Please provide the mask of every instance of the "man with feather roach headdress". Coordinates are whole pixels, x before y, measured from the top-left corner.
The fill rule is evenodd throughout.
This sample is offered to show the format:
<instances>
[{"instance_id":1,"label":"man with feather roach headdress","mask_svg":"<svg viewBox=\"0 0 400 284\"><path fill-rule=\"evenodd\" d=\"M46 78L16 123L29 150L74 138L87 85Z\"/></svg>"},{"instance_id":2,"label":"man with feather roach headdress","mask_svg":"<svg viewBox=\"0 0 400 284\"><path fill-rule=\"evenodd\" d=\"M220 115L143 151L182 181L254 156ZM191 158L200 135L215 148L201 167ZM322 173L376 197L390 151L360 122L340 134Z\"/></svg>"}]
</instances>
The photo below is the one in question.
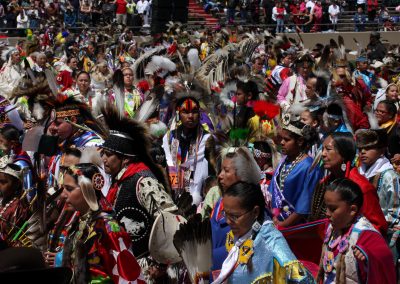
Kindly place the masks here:
<instances>
[{"instance_id":1,"label":"man with feather roach headdress","mask_svg":"<svg viewBox=\"0 0 400 284\"><path fill-rule=\"evenodd\" d=\"M167 183L161 170L153 161L149 153L149 137L144 126L140 123L128 118L120 116L114 105L109 105L102 109L105 121L109 129L109 133L103 144L100 146L102 159L104 163L105 172L111 176L112 180L112 184L108 192L106 197L108 201L112 206L116 214L116 218L125 228L132 240L133 246L133 251L136 258L143 258L149 255L149 250L148 246L150 233L154 220L161 212L165 211L172 212L178 210L171 198L166 191Z\"/></svg>"},{"instance_id":2,"label":"man with feather roach headdress","mask_svg":"<svg viewBox=\"0 0 400 284\"><path fill-rule=\"evenodd\" d=\"M186 87L186 91L180 92L176 95L176 103L175 108L176 112L175 121L176 125L172 127L166 134L163 139L163 147L166 154L171 184L172 187L178 195L184 191L190 192L194 204L198 205L202 201L201 191L203 182L206 177L215 173L215 168L211 160L214 155L214 140L211 134L207 131L208 127L202 125L201 120L202 113L200 107L201 92L190 90L189 82L185 81Z\"/></svg>"}]
</instances>

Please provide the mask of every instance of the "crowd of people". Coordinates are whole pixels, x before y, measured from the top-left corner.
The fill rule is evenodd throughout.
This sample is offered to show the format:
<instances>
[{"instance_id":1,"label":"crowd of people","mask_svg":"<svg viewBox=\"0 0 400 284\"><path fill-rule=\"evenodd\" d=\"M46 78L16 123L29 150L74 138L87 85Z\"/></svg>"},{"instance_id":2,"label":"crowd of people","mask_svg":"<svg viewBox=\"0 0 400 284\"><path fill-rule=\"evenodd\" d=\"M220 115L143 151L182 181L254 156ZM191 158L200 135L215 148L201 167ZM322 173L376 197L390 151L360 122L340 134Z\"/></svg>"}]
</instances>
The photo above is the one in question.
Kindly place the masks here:
<instances>
[{"instance_id":1,"label":"crowd of people","mask_svg":"<svg viewBox=\"0 0 400 284\"><path fill-rule=\"evenodd\" d=\"M0 281L23 279L49 279L63 283L396 283L399 254L399 202L400 134L398 119L400 92L399 46L381 43L379 32L371 32L369 45L349 52L342 37L332 38L328 44L319 43L310 50L305 48L301 35L291 39L259 29L227 28L189 32L177 23L169 23L167 32L151 37L136 37L131 30L117 31L106 28L75 33L50 27L11 46L3 42L1 48L3 64L0 74Z\"/></svg>"},{"instance_id":2,"label":"crowd of people","mask_svg":"<svg viewBox=\"0 0 400 284\"><path fill-rule=\"evenodd\" d=\"M395 29L394 22L397 21L397 17L391 17L387 4L388 5L398 6L396 2L383 1L379 5L377 0L342 1L342 0L334 1L328 0L324 1L308 0L281 1L261 0L230 0L226 1L202 0L205 11L212 13L217 17L225 12L226 18L226 22L230 24L237 22L250 25L255 24L264 24L270 26L276 25L276 32L295 32L300 29L303 32L331 32L336 31L339 18L343 12L354 11L353 21L356 31L364 31L367 25L378 26L382 29L391 30Z\"/></svg>"},{"instance_id":3,"label":"crowd of people","mask_svg":"<svg viewBox=\"0 0 400 284\"><path fill-rule=\"evenodd\" d=\"M153 1L143 0L99 0L95 1L89 0L25 0L21 1L13 0L11 1L0 1L0 28L7 29L10 34L14 35L19 34L24 35L26 29L29 28L33 30L42 29L47 26L55 25L58 26L62 25L68 28L85 27L99 27L112 24L150 28L151 6Z\"/></svg>"}]
</instances>

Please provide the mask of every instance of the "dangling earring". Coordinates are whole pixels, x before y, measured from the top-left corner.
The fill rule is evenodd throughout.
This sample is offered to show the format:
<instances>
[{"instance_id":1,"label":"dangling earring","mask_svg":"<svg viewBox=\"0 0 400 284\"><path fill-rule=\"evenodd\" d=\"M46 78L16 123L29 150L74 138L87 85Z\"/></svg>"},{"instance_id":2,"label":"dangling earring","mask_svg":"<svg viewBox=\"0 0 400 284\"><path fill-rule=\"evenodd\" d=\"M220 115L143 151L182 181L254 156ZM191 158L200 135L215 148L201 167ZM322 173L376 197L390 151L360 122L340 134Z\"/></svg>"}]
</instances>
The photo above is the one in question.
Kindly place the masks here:
<instances>
[{"instance_id":1,"label":"dangling earring","mask_svg":"<svg viewBox=\"0 0 400 284\"><path fill-rule=\"evenodd\" d=\"M252 229L254 232L258 232L261 228L261 225L257 220L253 223L252 228Z\"/></svg>"},{"instance_id":2,"label":"dangling earring","mask_svg":"<svg viewBox=\"0 0 400 284\"><path fill-rule=\"evenodd\" d=\"M344 173L345 172L347 167L345 163L342 163L341 165L341 169Z\"/></svg>"},{"instance_id":3,"label":"dangling earring","mask_svg":"<svg viewBox=\"0 0 400 284\"><path fill-rule=\"evenodd\" d=\"M179 122L180 121L179 112L180 111L176 111L176 122Z\"/></svg>"}]
</instances>

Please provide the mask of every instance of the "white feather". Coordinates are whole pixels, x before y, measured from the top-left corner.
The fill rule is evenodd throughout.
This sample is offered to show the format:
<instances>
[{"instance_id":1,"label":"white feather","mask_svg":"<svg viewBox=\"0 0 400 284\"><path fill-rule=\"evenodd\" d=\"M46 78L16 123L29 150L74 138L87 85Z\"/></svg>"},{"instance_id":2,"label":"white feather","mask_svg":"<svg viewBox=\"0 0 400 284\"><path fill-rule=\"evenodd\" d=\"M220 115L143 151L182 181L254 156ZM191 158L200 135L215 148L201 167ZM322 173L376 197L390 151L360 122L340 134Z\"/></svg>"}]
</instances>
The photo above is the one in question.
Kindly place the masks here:
<instances>
[{"instance_id":1,"label":"white feather","mask_svg":"<svg viewBox=\"0 0 400 284\"><path fill-rule=\"evenodd\" d=\"M367 111L367 114L371 130L372 129L378 129L379 127L378 121L377 120L373 112L371 111Z\"/></svg>"},{"instance_id":2,"label":"white feather","mask_svg":"<svg viewBox=\"0 0 400 284\"><path fill-rule=\"evenodd\" d=\"M135 117L138 121L144 122L153 114L156 109L159 102L158 101L156 98L152 97L150 100L146 100L141 106Z\"/></svg>"},{"instance_id":3,"label":"white feather","mask_svg":"<svg viewBox=\"0 0 400 284\"><path fill-rule=\"evenodd\" d=\"M163 63L163 57L161 56L156 55L151 58L151 62L156 66L161 67L161 66Z\"/></svg>"},{"instance_id":4,"label":"white feather","mask_svg":"<svg viewBox=\"0 0 400 284\"><path fill-rule=\"evenodd\" d=\"M176 70L176 64L169 59L165 57L161 56L153 56L151 61L161 69L166 70L171 72Z\"/></svg>"},{"instance_id":5,"label":"white feather","mask_svg":"<svg viewBox=\"0 0 400 284\"><path fill-rule=\"evenodd\" d=\"M380 84L381 88L386 89L388 85L388 82L384 79L382 78L378 78L379 86Z\"/></svg>"},{"instance_id":6,"label":"white feather","mask_svg":"<svg viewBox=\"0 0 400 284\"><path fill-rule=\"evenodd\" d=\"M199 68L201 66L201 62L199 58L199 54L197 49L195 48L193 48L188 51L187 57L193 72Z\"/></svg>"},{"instance_id":7,"label":"white feather","mask_svg":"<svg viewBox=\"0 0 400 284\"><path fill-rule=\"evenodd\" d=\"M204 236L195 236L195 239L190 240L186 240L181 244L182 251L181 255L184 263L188 270L192 283L195 283L195 279L197 274L206 272L210 270L211 266L211 250L212 252L211 238L205 241L200 239L204 239Z\"/></svg>"},{"instance_id":8,"label":"white feather","mask_svg":"<svg viewBox=\"0 0 400 284\"><path fill-rule=\"evenodd\" d=\"M101 158L100 153L97 149L96 147L85 147L82 151L80 161L80 163L90 163L95 165L99 167L103 167L103 162Z\"/></svg>"},{"instance_id":9,"label":"white feather","mask_svg":"<svg viewBox=\"0 0 400 284\"><path fill-rule=\"evenodd\" d=\"M292 115L296 116L300 116L302 112L303 112L308 109L302 104L298 103L294 104L290 106L289 111Z\"/></svg>"},{"instance_id":10,"label":"white feather","mask_svg":"<svg viewBox=\"0 0 400 284\"><path fill-rule=\"evenodd\" d=\"M159 138L163 137L167 132L168 128L167 127L162 121L157 121L159 122L150 124L150 128L149 126L150 131L149 131L152 136Z\"/></svg>"},{"instance_id":11,"label":"white feather","mask_svg":"<svg viewBox=\"0 0 400 284\"><path fill-rule=\"evenodd\" d=\"M20 130L24 130L24 125L22 120L18 112L18 111L14 105L10 105L5 108L5 112L6 112L8 117L11 122L16 128Z\"/></svg>"},{"instance_id":12,"label":"white feather","mask_svg":"<svg viewBox=\"0 0 400 284\"><path fill-rule=\"evenodd\" d=\"M43 119L44 109L40 103L34 103L33 105L32 116L38 121L39 121Z\"/></svg>"},{"instance_id":13,"label":"white feather","mask_svg":"<svg viewBox=\"0 0 400 284\"><path fill-rule=\"evenodd\" d=\"M170 72L175 71L176 69L176 64L172 61L169 59L165 57L164 56L163 61L161 67L162 69L167 70Z\"/></svg>"},{"instance_id":14,"label":"white feather","mask_svg":"<svg viewBox=\"0 0 400 284\"><path fill-rule=\"evenodd\" d=\"M229 93L234 92L236 92L236 82L234 81L230 81L232 82L227 83L221 92L220 97L221 102L226 106L230 108L232 108L234 107L234 103L233 102L229 97Z\"/></svg>"},{"instance_id":15,"label":"white feather","mask_svg":"<svg viewBox=\"0 0 400 284\"><path fill-rule=\"evenodd\" d=\"M17 51L18 50L14 47L8 47L4 49L3 50L1 55L1 59L6 62L6 60L7 62L10 56L13 52Z\"/></svg>"},{"instance_id":16,"label":"white feather","mask_svg":"<svg viewBox=\"0 0 400 284\"><path fill-rule=\"evenodd\" d=\"M159 70L159 67L152 61L148 63L145 68L144 73L147 75L153 75L155 73Z\"/></svg>"}]
</instances>

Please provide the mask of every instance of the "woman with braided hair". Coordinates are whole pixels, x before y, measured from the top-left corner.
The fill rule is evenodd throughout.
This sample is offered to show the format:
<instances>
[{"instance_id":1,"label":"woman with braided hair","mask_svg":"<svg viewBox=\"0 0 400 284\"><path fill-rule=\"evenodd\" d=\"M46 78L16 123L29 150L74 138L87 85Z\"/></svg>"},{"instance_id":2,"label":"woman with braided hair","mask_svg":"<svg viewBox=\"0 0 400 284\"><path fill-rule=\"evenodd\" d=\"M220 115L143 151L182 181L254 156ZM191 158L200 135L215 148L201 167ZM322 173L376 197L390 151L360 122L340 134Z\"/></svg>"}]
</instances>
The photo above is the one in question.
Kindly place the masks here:
<instances>
[{"instance_id":1,"label":"woman with braided hair","mask_svg":"<svg viewBox=\"0 0 400 284\"><path fill-rule=\"evenodd\" d=\"M310 220L312 221L325 218L326 210L326 206L324 202L324 196L326 189L332 181L338 178L348 178L358 184L364 195L364 205L361 209L362 214L371 222L378 231L385 235L387 231L388 225L386 221L379 202L379 198L375 187L363 176L359 173L357 168L353 164L356 153L356 144L351 133L343 133L335 132L330 135L324 140L322 148L322 156L323 166L327 173L316 185L313 193Z\"/></svg>"},{"instance_id":2,"label":"woman with braided hair","mask_svg":"<svg viewBox=\"0 0 400 284\"><path fill-rule=\"evenodd\" d=\"M393 256L384 239L367 218L361 215L364 198L364 194L358 185L349 179L341 178L332 182L327 188L324 195L324 200L327 210L326 215L329 219L330 223L326 231L322 253L320 267L317 279L318 283L396 283L396 275L393 260Z\"/></svg>"},{"instance_id":3,"label":"woman with braided hair","mask_svg":"<svg viewBox=\"0 0 400 284\"><path fill-rule=\"evenodd\" d=\"M144 100L143 94L141 94L134 84L134 70L130 67L123 67L123 68L116 70L113 76L113 87L108 96L110 101L115 104L121 116L133 118Z\"/></svg>"}]
</instances>

